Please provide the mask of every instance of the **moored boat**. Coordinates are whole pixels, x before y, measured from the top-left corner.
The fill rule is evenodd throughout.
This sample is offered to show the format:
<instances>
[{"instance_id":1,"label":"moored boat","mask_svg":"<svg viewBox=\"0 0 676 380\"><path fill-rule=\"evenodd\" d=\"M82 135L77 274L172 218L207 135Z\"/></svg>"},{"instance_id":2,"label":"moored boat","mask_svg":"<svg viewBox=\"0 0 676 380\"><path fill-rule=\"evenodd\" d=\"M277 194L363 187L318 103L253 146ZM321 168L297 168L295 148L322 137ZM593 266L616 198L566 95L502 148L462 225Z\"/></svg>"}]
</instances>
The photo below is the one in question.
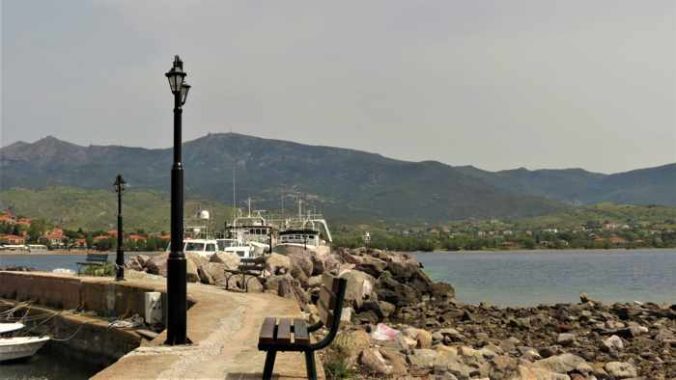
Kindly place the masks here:
<instances>
[{"instance_id":1,"label":"moored boat","mask_svg":"<svg viewBox=\"0 0 676 380\"><path fill-rule=\"evenodd\" d=\"M45 336L43 337L16 337L0 338L0 362L4 361L21 359L33 356L44 344L50 340L50 338Z\"/></svg>"},{"instance_id":2,"label":"moored boat","mask_svg":"<svg viewBox=\"0 0 676 380\"><path fill-rule=\"evenodd\" d=\"M5 334L23 329L26 326L21 323L16 322L14 323L0 323L0 335Z\"/></svg>"}]
</instances>

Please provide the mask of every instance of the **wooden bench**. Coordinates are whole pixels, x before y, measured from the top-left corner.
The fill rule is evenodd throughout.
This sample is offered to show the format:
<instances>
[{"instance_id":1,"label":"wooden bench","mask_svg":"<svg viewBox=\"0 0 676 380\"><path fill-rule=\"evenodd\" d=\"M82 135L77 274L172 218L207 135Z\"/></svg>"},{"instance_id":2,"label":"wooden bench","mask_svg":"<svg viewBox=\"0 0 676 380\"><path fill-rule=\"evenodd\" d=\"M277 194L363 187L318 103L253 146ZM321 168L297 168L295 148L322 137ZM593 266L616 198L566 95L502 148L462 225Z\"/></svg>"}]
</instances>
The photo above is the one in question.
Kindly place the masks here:
<instances>
[{"instance_id":1,"label":"wooden bench","mask_svg":"<svg viewBox=\"0 0 676 380\"><path fill-rule=\"evenodd\" d=\"M85 262L76 262L78 269L78 274L81 274L81 267L94 266L101 266L105 265L108 261L108 253L88 253Z\"/></svg>"},{"instance_id":2,"label":"wooden bench","mask_svg":"<svg viewBox=\"0 0 676 380\"><path fill-rule=\"evenodd\" d=\"M236 275L242 275L242 285L244 290L248 292L248 282L253 278L259 277L262 275L265 268L265 261L261 258L242 258L237 269L225 269L225 287L227 291L229 288L229 279Z\"/></svg>"},{"instance_id":3,"label":"wooden bench","mask_svg":"<svg viewBox=\"0 0 676 380\"><path fill-rule=\"evenodd\" d=\"M320 350L331 344L338 332L347 282L347 280L338 278L332 275L324 274L322 278L322 283L319 300L317 304L320 316L320 321L312 325L308 326L307 322L303 319L280 318L272 317L265 318L261 328L259 336L258 349L267 352L266 357L263 376L265 380L271 379L277 351L286 351L305 352L307 377L312 380L317 379L317 374L314 356L314 351ZM320 342L312 343L310 333L317 330L325 325L330 331Z\"/></svg>"}]
</instances>

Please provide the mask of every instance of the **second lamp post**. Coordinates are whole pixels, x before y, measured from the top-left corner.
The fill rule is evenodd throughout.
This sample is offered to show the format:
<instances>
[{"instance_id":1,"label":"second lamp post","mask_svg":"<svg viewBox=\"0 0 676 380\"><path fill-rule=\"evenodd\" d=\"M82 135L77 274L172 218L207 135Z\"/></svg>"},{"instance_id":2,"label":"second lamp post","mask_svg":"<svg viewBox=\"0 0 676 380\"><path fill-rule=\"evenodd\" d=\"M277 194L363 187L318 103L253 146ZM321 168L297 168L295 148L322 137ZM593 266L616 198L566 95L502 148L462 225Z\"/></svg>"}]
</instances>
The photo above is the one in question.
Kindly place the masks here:
<instances>
[{"instance_id":1,"label":"second lamp post","mask_svg":"<svg viewBox=\"0 0 676 380\"><path fill-rule=\"evenodd\" d=\"M125 190L124 187L126 183L119 173L114 184L114 188L118 195L117 229L117 240L116 271L116 281L124 280L124 262L123 239L122 210L122 192Z\"/></svg>"},{"instance_id":2,"label":"second lamp post","mask_svg":"<svg viewBox=\"0 0 676 380\"><path fill-rule=\"evenodd\" d=\"M167 262L167 337L166 344L173 345L180 345L188 343L186 331L187 319L187 298L186 261L183 249L183 178L182 151L182 107L186 100L190 87L185 80L186 74L183 70L183 63L177 54L174 60L172 68L166 73L174 99L174 125L173 164L171 172L171 243L170 252Z\"/></svg>"}]
</instances>

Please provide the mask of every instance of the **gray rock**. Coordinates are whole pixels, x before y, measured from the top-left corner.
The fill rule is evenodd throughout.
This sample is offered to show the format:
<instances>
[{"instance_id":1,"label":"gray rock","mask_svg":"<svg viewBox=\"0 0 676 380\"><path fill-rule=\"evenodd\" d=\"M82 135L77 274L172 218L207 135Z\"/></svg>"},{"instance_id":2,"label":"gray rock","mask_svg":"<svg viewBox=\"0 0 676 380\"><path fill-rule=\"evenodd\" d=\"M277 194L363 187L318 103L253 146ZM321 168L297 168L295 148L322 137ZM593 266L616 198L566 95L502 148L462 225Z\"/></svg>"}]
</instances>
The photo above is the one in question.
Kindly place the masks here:
<instances>
[{"instance_id":1,"label":"gray rock","mask_svg":"<svg viewBox=\"0 0 676 380\"><path fill-rule=\"evenodd\" d=\"M218 252L211 256L209 261L212 263L219 263L224 265L228 269L237 269L240 263L240 258L237 254L230 252Z\"/></svg>"},{"instance_id":2,"label":"gray rock","mask_svg":"<svg viewBox=\"0 0 676 380\"><path fill-rule=\"evenodd\" d=\"M372 374L385 375L389 375L393 372L393 368L387 362L380 352L376 349L369 348L362 351L360 355L360 362L367 372Z\"/></svg>"},{"instance_id":3,"label":"gray rock","mask_svg":"<svg viewBox=\"0 0 676 380\"><path fill-rule=\"evenodd\" d=\"M204 266L201 266L197 268L198 275L201 283L210 285L214 284L214 280L212 276L206 271L205 272Z\"/></svg>"},{"instance_id":4,"label":"gray rock","mask_svg":"<svg viewBox=\"0 0 676 380\"><path fill-rule=\"evenodd\" d=\"M286 273L290 270L291 266L291 260L286 256L277 253L273 253L266 257L265 269L269 272L273 274L282 274Z\"/></svg>"},{"instance_id":5,"label":"gray rock","mask_svg":"<svg viewBox=\"0 0 676 380\"><path fill-rule=\"evenodd\" d=\"M613 335L609 337L602 341L602 350L609 352L617 351L622 350L624 349L624 345L622 340L619 336L615 335Z\"/></svg>"},{"instance_id":6,"label":"gray rock","mask_svg":"<svg viewBox=\"0 0 676 380\"><path fill-rule=\"evenodd\" d=\"M562 353L564 354L549 357L545 359L539 360L534 363L537 366L556 373L565 374L574 370L581 366L589 366L584 359L576 355L568 353Z\"/></svg>"},{"instance_id":7,"label":"gray rock","mask_svg":"<svg viewBox=\"0 0 676 380\"><path fill-rule=\"evenodd\" d=\"M407 358L410 364L415 367L421 368L425 368L430 369L434 367L436 359L438 355L437 351L430 349L414 349L412 354L408 355Z\"/></svg>"},{"instance_id":8,"label":"gray rock","mask_svg":"<svg viewBox=\"0 0 676 380\"><path fill-rule=\"evenodd\" d=\"M145 266L147 272L152 274L159 275L166 277L167 273L167 260L170 252L164 252L157 255L151 257L147 262Z\"/></svg>"},{"instance_id":9,"label":"gray rock","mask_svg":"<svg viewBox=\"0 0 676 380\"><path fill-rule=\"evenodd\" d=\"M347 286L345 294L345 301L359 311L364 300L377 298L373 294L373 288L375 283L375 279L366 273L355 270L350 270L341 274L340 277L347 280Z\"/></svg>"},{"instance_id":10,"label":"gray rock","mask_svg":"<svg viewBox=\"0 0 676 380\"><path fill-rule=\"evenodd\" d=\"M604 367L606 371L611 377L621 379L628 378L632 378L637 376L637 371L635 367L631 364L626 362L619 362L608 362Z\"/></svg>"},{"instance_id":11,"label":"gray rock","mask_svg":"<svg viewBox=\"0 0 676 380\"><path fill-rule=\"evenodd\" d=\"M463 358L451 351L441 351L436 357L434 361L434 369L435 373L449 373L455 376L459 379L469 379L471 373L475 370L464 363Z\"/></svg>"},{"instance_id":12,"label":"gray rock","mask_svg":"<svg viewBox=\"0 0 676 380\"><path fill-rule=\"evenodd\" d=\"M557 336L557 344L559 344L563 346L570 346L576 343L576 335L571 333L562 333Z\"/></svg>"}]
</instances>

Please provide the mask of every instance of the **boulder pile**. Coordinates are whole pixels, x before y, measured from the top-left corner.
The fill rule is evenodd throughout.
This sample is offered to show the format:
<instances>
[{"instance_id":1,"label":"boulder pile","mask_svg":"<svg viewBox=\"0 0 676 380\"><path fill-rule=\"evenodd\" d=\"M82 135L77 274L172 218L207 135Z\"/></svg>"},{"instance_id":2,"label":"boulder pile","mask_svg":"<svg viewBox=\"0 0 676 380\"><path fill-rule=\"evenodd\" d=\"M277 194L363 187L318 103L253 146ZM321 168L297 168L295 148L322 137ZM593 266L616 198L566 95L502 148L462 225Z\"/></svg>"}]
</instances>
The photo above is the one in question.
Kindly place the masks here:
<instances>
[{"instance_id":1,"label":"boulder pile","mask_svg":"<svg viewBox=\"0 0 676 380\"><path fill-rule=\"evenodd\" d=\"M348 280L341 332L329 349L320 352L329 378L349 376L360 378L527 379L669 379L676 378L676 360L672 351L676 346L676 306L636 303L605 305L582 293L578 304L541 305L534 307L500 307L482 304L469 305L456 302L452 285L433 282L412 254L375 250L339 248L329 253L293 252L284 255L272 254L262 259L265 269L261 276L248 283L249 291L269 292L296 300L312 321L317 319L316 303L323 273L329 272ZM240 259L234 255L219 254L207 259L188 256L189 279L209 284L225 285L224 269L236 269ZM139 256L127 264L134 269L166 276L166 254L150 258ZM230 288L243 288L240 275L228 279Z\"/></svg>"},{"instance_id":2,"label":"boulder pile","mask_svg":"<svg viewBox=\"0 0 676 380\"><path fill-rule=\"evenodd\" d=\"M260 259L266 268L258 279L246 279L248 291L265 291L296 300L304 311L315 312L312 301L317 299L323 273L328 272L349 280L345 300L353 319L361 323L376 323L387 319L402 310L415 306L423 300L431 304L442 303L454 298L454 289L448 284L434 282L426 275L418 261L411 254L372 250L361 249L338 249L334 251L293 251L283 255L274 253ZM186 254L188 281L225 286L225 269L237 269L240 259L235 253L217 253L208 258L193 254ZM154 256L137 255L126 263L126 268L166 277L168 251ZM244 289L242 276L232 276L227 279L229 289Z\"/></svg>"},{"instance_id":3,"label":"boulder pile","mask_svg":"<svg viewBox=\"0 0 676 380\"><path fill-rule=\"evenodd\" d=\"M483 305L475 306L451 302L438 313L439 308L429 308L424 312L425 318L390 323L349 325L329 351L325 359L331 369L335 362L352 368L364 377L378 376L458 379L670 379L676 378L676 360L672 351L676 345L676 306L662 306L654 304L621 304L605 305L596 302L523 308L501 308Z\"/></svg>"}]
</instances>

